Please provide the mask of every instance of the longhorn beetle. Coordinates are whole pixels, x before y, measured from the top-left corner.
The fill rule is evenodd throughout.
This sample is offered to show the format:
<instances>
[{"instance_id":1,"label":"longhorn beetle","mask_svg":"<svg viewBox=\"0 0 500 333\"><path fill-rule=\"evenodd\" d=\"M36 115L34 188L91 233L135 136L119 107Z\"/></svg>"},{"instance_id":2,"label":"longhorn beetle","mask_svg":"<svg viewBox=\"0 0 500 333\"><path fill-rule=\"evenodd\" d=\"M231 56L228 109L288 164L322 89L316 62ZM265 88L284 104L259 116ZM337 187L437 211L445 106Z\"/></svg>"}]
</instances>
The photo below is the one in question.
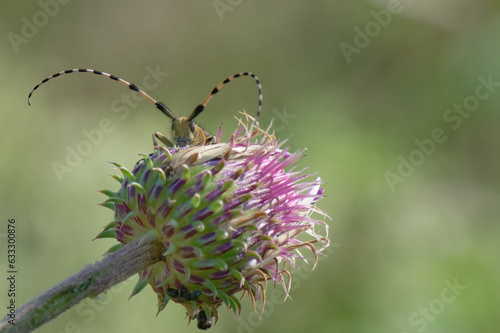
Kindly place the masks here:
<instances>
[{"instance_id":1,"label":"longhorn beetle","mask_svg":"<svg viewBox=\"0 0 500 333\"><path fill-rule=\"evenodd\" d=\"M245 76L249 76L253 78L257 84L258 92L258 107L255 119L255 123L257 123L262 107L262 89L261 84L258 78L255 74L248 72L243 72L235 74L227 78L213 89L203 102L197 106L188 117L178 117L163 103L154 99L134 84L108 73L92 69L71 69L56 73L44 79L33 88L28 97L28 103L30 106L30 99L35 90L48 81L64 74L77 73L91 73L104 76L128 86L130 89L139 93L145 97L157 107L163 113L172 120L171 131L172 129L172 141L159 132L153 132L153 142L155 147L158 146L156 139L158 139L164 144L169 147L179 147L195 145L208 145L214 142L213 136L201 128L193 121L204 109L209 100L226 84L239 77Z\"/></svg>"}]
</instances>

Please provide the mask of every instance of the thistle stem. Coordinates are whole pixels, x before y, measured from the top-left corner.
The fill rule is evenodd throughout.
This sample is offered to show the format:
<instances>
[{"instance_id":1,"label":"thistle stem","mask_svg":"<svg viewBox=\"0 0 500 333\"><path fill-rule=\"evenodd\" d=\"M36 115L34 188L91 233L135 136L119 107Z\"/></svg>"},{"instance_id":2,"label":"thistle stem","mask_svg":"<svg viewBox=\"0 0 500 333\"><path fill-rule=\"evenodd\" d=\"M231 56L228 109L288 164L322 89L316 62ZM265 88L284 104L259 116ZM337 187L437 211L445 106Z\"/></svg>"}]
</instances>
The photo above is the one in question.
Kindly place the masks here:
<instances>
[{"instance_id":1,"label":"thistle stem","mask_svg":"<svg viewBox=\"0 0 500 333\"><path fill-rule=\"evenodd\" d=\"M135 242L125 246L120 250L106 255L103 260L85 267L79 272L71 276L33 299L16 311L14 325L8 322L13 318L6 317L0 324L0 332L30 332L48 322L88 297L95 297L136 273L161 260L164 247L156 237L145 237Z\"/></svg>"}]
</instances>

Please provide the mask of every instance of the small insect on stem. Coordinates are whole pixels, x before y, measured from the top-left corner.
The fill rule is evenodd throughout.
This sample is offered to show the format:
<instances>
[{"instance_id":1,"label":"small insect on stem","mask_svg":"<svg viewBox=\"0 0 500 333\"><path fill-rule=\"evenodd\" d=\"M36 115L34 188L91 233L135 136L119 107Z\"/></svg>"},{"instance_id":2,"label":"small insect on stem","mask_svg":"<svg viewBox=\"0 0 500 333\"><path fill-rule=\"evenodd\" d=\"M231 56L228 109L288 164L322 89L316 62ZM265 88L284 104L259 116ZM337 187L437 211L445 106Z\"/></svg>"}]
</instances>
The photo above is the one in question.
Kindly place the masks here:
<instances>
[{"instance_id":1,"label":"small insect on stem","mask_svg":"<svg viewBox=\"0 0 500 333\"><path fill-rule=\"evenodd\" d=\"M211 319L207 318L207 316L204 310L202 309L201 308L195 317L196 318L198 322L197 325L198 329L202 330L206 330L212 327L212 323Z\"/></svg>"},{"instance_id":2,"label":"small insect on stem","mask_svg":"<svg viewBox=\"0 0 500 333\"><path fill-rule=\"evenodd\" d=\"M171 130L172 132L171 140L159 132L154 132L153 137L154 147L158 146L156 139L160 140L163 144L169 147L177 147L203 145L213 144L214 138L211 134L204 130L193 121L204 109L207 104L210 100L222 87L236 78L244 76L249 76L253 78L257 84L258 90L258 107L255 122L257 125L262 106L262 89L261 84L258 78L255 74L248 72L243 72L232 75L215 87L202 103L195 107L191 114L187 117L178 117L163 103L154 99L134 84L108 73L92 69L71 69L59 72L52 75L43 80L33 88L28 97L28 103L30 106L30 99L35 90L48 81L64 74L77 73L91 73L107 77L111 79L119 82L127 86L132 90L137 92L145 97L157 107L163 113L172 120Z\"/></svg>"}]
</instances>

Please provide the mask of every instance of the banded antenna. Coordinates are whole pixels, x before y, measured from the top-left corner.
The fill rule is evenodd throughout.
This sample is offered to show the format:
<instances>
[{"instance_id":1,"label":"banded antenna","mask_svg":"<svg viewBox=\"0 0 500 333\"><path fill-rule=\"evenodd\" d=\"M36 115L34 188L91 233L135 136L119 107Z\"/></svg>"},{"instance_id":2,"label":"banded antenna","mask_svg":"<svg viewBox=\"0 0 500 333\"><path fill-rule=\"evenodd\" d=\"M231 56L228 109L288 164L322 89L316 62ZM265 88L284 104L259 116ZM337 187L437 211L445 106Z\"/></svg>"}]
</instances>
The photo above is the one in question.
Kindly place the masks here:
<instances>
[{"instance_id":1,"label":"banded antenna","mask_svg":"<svg viewBox=\"0 0 500 333\"><path fill-rule=\"evenodd\" d=\"M91 73L107 77L111 79L119 82L127 86L132 90L137 92L144 96L158 108L162 112L168 117L173 120L177 120L179 118L163 103L156 100L142 90L136 85L109 73L104 72L92 69L69 69L54 74L44 79L33 88L28 97L28 104L31 105L30 100L34 92L43 84L52 79L65 74L78 73ZM255 121L257 124L262 108L262 89L261 84L257 76L250 72L242 72L233 75L227 78L213 89L203 102L194 109L189 117L187 117L190 122L193 120L203 111L207 104L215 94L219 92L222 87L236 78L244 76L250 76L256 81L258 90L258 107Z\"/></svg>"}]
</instances>

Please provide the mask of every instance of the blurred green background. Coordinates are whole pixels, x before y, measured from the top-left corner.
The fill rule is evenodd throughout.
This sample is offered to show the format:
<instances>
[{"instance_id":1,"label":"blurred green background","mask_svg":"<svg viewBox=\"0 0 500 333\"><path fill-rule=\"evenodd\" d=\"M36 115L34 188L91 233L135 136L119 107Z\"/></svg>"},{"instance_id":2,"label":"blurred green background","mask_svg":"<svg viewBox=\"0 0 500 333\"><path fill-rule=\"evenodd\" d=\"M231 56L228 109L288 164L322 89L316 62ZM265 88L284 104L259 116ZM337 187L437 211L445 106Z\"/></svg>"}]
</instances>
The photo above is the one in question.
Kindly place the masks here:
<instances>
[{"instance_id":1,"label":"blurred green background","mask_svg":"<svg viewBox=\"0 0 500 333\"><path fill-rule=\"evenodd\" d=\"M130 98L132 92L118 83L89 74L74 74L53 80L36 92L29 108L26 101L30 89L43 78L64 69L88 67L106 71L140 85L153 68L162 72L148 92L179 115L188 114L223 78L241 71L252 71L261 78L264 94L262 125L273 119L278 138L291 138L293 149L308 148L307 157L300 162L323 177L326 197L318 205L333 218L329 221L332 246L312 274L307 267L297 272L291 300L269 302L260 321L247 300L239 319L223 308L213 332L497 332L500 291L499 221L500 63L500 4L494 0L466 1L251 1L237 0L195 1L93 1L43 0L39 2L1 2L1 58L1 189L0 193L2 268L5 262L6 220L15 216L18 229L18 306L90 263L100 259L113 240L91 241L112 216L110 211L95 205L105 198L95 190L118 188L108 174L117 173L107 161L118 161L131 168L139 158L136 153L152 151L151 132L169 133L169 120L146 101L129 105L121 98ZM37 332L197 332L195 322L188 326L183 307L172 303L156 318L156 295L149 289L127 301L137 276L95 301L86 301L43 327ZM198 121L213 133L223 121L225 137L236 125L235 114L244 109L253 115L257 104L255 83L245 77L228 86L212 100ZM57 178L52 163L64 163L69 149L84 148L85 132L99 129L104 118L111 122L111 127L80 161ZM1 308L6 304L6 279L0 278Z\"/></svg>"}]
</instances>

